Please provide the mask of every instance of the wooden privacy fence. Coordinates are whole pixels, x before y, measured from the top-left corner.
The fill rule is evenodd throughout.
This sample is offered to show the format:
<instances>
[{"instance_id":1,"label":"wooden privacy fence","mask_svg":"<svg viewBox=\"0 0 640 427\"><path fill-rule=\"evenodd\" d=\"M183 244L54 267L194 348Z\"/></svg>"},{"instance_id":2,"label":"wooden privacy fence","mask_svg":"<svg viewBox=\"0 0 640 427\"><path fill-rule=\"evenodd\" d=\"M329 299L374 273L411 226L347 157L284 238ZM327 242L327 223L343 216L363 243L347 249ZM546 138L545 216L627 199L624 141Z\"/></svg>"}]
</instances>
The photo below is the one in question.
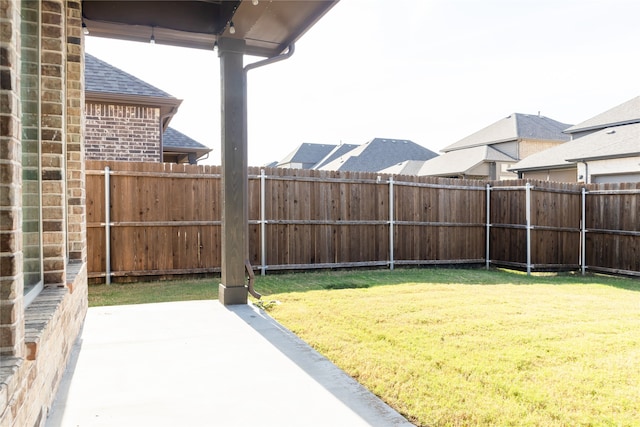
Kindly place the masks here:
<instances>
[{"instance_id":1,"label":"wooden privacy fence","mask_svg":"<svg viewBox=\"0 0 640 427\"><path fill-rule=\"evenodd\" d=\"M640 185L592 185L562 184L537 181L482 182L424 177L395 177L365 173L250 168L249 191L249 261L260 271L295 269L440 264L469 264L504 265L531 270L564 270L589 269L640 275L640 219L638 215ZM221 187L220 167L165 164L87 161L87 220L89 277L152 276L219 272L221 263Z\"/></svg>"}]
</instances>

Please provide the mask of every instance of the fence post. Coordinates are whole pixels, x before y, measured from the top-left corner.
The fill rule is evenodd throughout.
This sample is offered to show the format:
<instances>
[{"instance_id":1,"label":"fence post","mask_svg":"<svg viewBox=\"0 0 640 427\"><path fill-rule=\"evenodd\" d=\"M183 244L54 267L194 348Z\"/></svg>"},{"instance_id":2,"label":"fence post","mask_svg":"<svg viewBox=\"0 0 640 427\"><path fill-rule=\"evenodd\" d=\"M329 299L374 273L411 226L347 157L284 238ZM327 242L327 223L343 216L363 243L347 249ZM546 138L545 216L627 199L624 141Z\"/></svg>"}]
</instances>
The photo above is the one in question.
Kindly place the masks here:
<instances>
[{"instance_id":1,"label":"fence post","mask_svg":"<svg viewBox=\"0 0 640 427\"><path fill-rule=\"evenodd\" d=\"M525 205L526 213L526 243L527 271L527 275L531 275L531 185L528 181L525 188L526 192L526 207Z\"/></svg>"},{"instance_id":2,"label":"fence post","mask_svg":"<svg viewBox=\"0 0 640 427\"><path fill-rule=\"evenodd\" d=\"M489 270L490 266L490 229L491 225L490 218L490 195L491 187L489 183L486 186L486 250L485 255L486 265L486 269Z\"/></svg>"},{"instance_id":3,"label":"fence post","mask_svg":"<svg viewBox=\"0 0 640 427\"><path fill-rule=\"evenodd\" d=\"M389 262L390 270L394 270L394 192L393 177L390 177L389 180Z\"/></svg>"},{"instance_id":4,"label":"fence post","mask_svg":"<svg viewBox=\"0 0 640 427\"><path fill-rule=\"evenodd\" d=\"M581 265L581 269L582 275L585 275L586 265L586 194L587 192L585 187L582 188L581 209L581 251L580 255Z\"/></svg>"},{"instance_id":5,"label":"fence post","mask_svg":"<svg viewBox=\"0 0 640 427\"><path fill-rule=\"evenodd\" d=\"M261 274L263 277L266 273L266 207L266 203L265 199L266 193L266 179L265 170L261 168L260 187L260 217L261 239Z\"/></svg>"},{"instance_id":6,"label":"fence post","mask_svg":"<svg viewBox=\"0 0 640 427\"><path fill-rule=\"evenodd\" d=\"M107 165L104 170L105 182L105 282L108 286L111 282L111 278L110 257L111 250L110 243L110 197L110 169Z\"/></svg>"}]
</instances>

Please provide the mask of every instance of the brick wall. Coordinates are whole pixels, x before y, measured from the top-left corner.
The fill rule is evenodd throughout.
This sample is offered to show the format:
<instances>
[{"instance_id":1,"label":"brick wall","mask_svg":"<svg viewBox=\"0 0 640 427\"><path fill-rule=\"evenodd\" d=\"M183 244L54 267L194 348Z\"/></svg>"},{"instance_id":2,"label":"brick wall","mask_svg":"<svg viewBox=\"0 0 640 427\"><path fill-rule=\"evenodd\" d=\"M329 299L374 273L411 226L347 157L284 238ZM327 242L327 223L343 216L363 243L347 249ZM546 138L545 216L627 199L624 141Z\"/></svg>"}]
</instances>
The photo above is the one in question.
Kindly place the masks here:
<instances>
[{"instance_id":1,"label":"brick wall","mask_svg":"<svg viewBox=\"0 0 640 427\"><path fill-rule=\"evenodd\" d=\"M83 72L84 68L84 58L81 6L80 2L67 2L67 47L66 64L67 68L66 79L66 107L67 111L66 122L67 126L66 131L66 154L67 168L66 172L67 194L67 248L69 260L85 262L87 258L86 231L86 201L84 155L85 146L83 142L83 136L84 116L83 112L84 100Z\"/></svg>"},{"instance_id":2,"label":"brick wall","mask_svg":"<svg viewBox=\"0 0 640 427\"><path fill-rule=\"evenodd\" d=\"M21 356L23 352L24 323L19 320L23 309L23 267L22 240L21 193L22 172L21 163L19 83L18 66L20 61L19 42L20 32L19 3L9 0L0 0L0 219L0 357ZM3 398L0 394L0 405Z\"/></svg>"},{"instance_id":3,"label":"brick wall","mask_svg":"<svg viewBox=\"0 0 640 427\"><path fill-rule=\"evenodd\" d=\"M28 307L25 316L28 341L28 353L25 358L7 357L3 359L3 369L12 373L3 377L0 386L0 427L43 426L70 357L74 341L73 337L78 334L82 324L87 304L86 273L86 264L82 264L78 270L71 272L67 288L46 288L33 304ZM48 320L43 325L43 318Z\"/></svg>"},{"instance_id":4,"label":"brick wall","mask_svg":"<svg viewBox=\"0 0 640 427\"><path fill-rule=\"evenodd\" d=\"M86 129L85 138L85 156L87 160L137 161L142 162L161 162L160 133L160 108L129 106L87 102L85 106L85 125Z\"/></svg>"},{"instance_id":5,"label":"brick wall","mask_svg":"<svg viewBox=\"0 0 640 427\"><path fill-rule=\"evenodd\" d=\"M0 357L0 426L43 426L87 311L85 176L82 154L84 149L82 116L83 90L81 0L0 0L0 167ZM24 308L24 241L27 231L22 228L24 211L22 202L25 191L21 174L39 170L42 183L42 246L45 288L28 307ZM40 91L40 128L27 118L39 110L21 98L20 84L25 84L37 75L38 67L28 64L22 77L18 73L21 57L20 46L34 41L31 32L20 33L22 27L32 30L38 18L37 6L41 11L41 21L39 45L41 82ZM40 133L40 165L31 163L33 156L22 158L22 145L36 141L38 129ZM22 137L34 131L36 136ZM25 50L25 60L32 52Z\"/></svg>"},{"instance_id":6,"label":"brick wall","mask_svg":"<svg viewBox=\"0 0 640 427\"><path fill-rule=\"evenodd\" d=\"M42 212L44 268L44 283L49 286L63 286L65 281L66 235L65 231L66 211L64 166L66 133L65 119L66 107L64 101L66 93L65 88L66 62L65 23L64 5L62 1L44 0L41 4L42 15L41 40L41 150L42 178Z\"/></svg>"}]
</instances>

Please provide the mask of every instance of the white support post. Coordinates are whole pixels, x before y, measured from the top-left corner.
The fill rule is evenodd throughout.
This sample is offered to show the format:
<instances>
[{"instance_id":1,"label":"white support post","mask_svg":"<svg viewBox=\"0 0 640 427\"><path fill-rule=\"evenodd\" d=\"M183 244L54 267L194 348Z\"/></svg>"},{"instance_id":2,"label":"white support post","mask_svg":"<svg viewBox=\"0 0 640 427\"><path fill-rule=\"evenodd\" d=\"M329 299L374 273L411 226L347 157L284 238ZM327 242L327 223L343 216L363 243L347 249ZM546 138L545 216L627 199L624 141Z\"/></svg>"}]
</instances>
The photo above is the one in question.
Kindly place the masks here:
<instances>
[{"instance_id":1,"label":"white support post","mask_svg":"<svg viewBox=\"0 0 640 427\"><path fill-rule=\"evenodd\" d=\"M585 275L586 269L586 192L587 194L586 188L582 187L581 212L581 252L580 257L581 269L582 275Z\"/></svg>"},{"instance_id":2,"label":"white support post","mask_svg":"<svg viewBox=\"0 0 640 427\"><path fill-rule=\"evenodd\" d=\"M486 269L489 270L490 266L490 229L491 225L490 216L490 195L491 187L489 183L486 186L486 249L485 253L486 265Z\"/></svg>"},{"instance_id":3,"label":"white support post","mask_svg":"<svg viewBox=\"0 0 640 427\"><path fill-rule=\"evenodd\" d=\"M261 243L261 274L263 277L266 273L266 202L265 198L266 194L266 179L265 170L261 168L260 187L261 200L260 205L260 213Z\"/></svg>"},{"instance_id":4,"label":"white support post","mask_svg":"<svg viewBox=\"0 0 640 427\"><path fill-rule=\"evenodd\" d=\"M527 275L531 275L531 185L527 182L525 187L526 193L526 239Z\"/></svg>"},{"instance_id":5,"label":"white support post","mask_svg":"<svg viewBox=\"0 0 640 427\"><path fill-rule=\"evenodd\" d=\"M105 282L108 286L111 282L111 270L110 263L111 265L110 229L111 225L110 212L110 169L107 165L104 170L105 182Z\"/></svg>"},{"instance_id":6,"label":"white support post","mask_svg":"<svg viewBox=\"0 0 640 427\"><path fill-rule=\"evenodd\" d=\"M390 270L394 270L394 186L393 179L391 176L389 179L389 266Z\"/></svg>"}]
</instances>

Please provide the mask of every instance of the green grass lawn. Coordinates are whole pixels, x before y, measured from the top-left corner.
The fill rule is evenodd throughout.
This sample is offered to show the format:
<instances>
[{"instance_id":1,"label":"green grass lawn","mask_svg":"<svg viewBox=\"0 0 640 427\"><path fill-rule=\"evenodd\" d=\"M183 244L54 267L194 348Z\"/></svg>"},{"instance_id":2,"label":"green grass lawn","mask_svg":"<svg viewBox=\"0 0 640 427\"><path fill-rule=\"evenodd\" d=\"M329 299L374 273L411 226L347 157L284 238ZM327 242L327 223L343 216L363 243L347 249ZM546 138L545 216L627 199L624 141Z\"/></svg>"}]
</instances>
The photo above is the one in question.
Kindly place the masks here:
<instances>
[{"instance_id":1,"label":"green grass lawn","mask_svg":"<svg viewBox=\"0 0 640 427\"><path fill-rule=\"evenodd\" d=\"M515 272L453 269L405 269L275 275L257 277L256 285L270 314L416 424L421 426L494 425L594 426L605 425L627 426L640 424L640 280L599 276L559 275L536 275L531 277ZM217 280L127 285L95 286L90 287L90 304L120 303L112 294L138 294L142 302L161 296L160 300L214 298L217 292Z\"/></svg>"}]
</instances>

